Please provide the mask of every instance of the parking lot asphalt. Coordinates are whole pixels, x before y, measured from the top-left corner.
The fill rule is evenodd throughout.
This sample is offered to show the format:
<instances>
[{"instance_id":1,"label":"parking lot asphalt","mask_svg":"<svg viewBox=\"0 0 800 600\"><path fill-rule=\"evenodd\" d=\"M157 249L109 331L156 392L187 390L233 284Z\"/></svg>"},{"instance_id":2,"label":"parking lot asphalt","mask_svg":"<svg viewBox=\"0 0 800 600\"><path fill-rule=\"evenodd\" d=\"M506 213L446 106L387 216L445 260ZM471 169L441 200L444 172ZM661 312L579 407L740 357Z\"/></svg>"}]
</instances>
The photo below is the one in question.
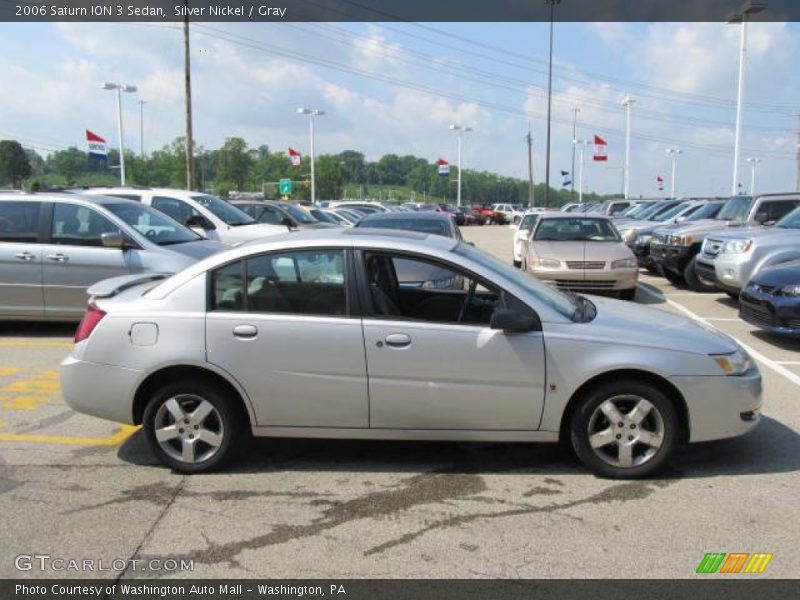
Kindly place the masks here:
<instances>
[{"instance_id":1,"label":"parking lot asphalt","mask_svg":"<svg viewBox=\"0 0 800 600\"><path fill-rule=\"evenodd\" d=\"M764 420L754 432L742 438L683 447L659 478L632 482L607 481L590 475L569 452L553 445L384 442L275 439L255 442L245 459L225 472L198 476L178 475L155 463L139 430L73 413L60 398L57 373L59 360L69 351L74 325L0 324L0 548L0 577L351 577L356 578L565 577L691 577L706 552L762 552L775 554L761 577L796 577L800 570L800 476L800 344L761 334L737 319L735 304L723 294L696 294L643 273L635 301L702 320L739 339L759 362L764 378ZM18 571L14 557L39 554L67 560L101 560L107 569L113 560L138 561L104 571ZM464 237L510 262L512 230L506 226L464 228ZM152 559L194 560L192 570L157 571Z\"/></svg>"}]
</instances>

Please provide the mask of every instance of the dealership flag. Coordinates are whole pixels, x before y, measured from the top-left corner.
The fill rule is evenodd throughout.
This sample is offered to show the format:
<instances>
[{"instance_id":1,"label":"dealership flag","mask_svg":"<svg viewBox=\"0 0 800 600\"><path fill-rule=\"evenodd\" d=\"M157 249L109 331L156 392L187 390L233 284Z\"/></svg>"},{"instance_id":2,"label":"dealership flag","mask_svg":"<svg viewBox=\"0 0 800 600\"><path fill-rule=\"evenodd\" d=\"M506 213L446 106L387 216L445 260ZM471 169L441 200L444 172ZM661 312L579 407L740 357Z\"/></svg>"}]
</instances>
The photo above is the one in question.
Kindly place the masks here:
<instances>
[{"instance_id":1,"label":"dealership flag","mask_svg":"<svg viewBox=\"0 0 800 600\"><path fill-rule=\"evenodd\" d=\"M299 167L301 164L301 154L292 148L290 146L288 150L288 155L290 159L292 167Z\"/></svg>"},{"instance_id":2,"label":"dealership flag","mask_svg":"<svg viewBox=\"0 0 800 600\"><path fill-rule=\"evenodd\" d=\"M607 161L607 145L605 140L598 135L594 135L594 139L595 151L593 159L595 161Z\"/></svg>"},{"instance_id":3,"label":"dealership flag","mask_svg":"<svg viewBox=\"0 0 800 600\"><path fill-rule=\"evenodd\" d=\"M571 180L569 171L563 171L562 169L561 173L562 179L562 186L567 186L571 184Z\"/></svg>"},{"instance_id":4,"label":"dealership flag","mask_svg":"<svg viewBox=\"0 0 800 600\"><path fill-rule=\"evenodd\" d=\"M86 135L89 157L95 158L106 159L107 157L106 140L94 133L86 129Z\"/></svg>"},{"instance_id":5,"label":"dealership flag","mask_svg":"<svg viewBox=\"0 0 800 600\"><path fill-rule=\"evenodd\" d=\"M439 158L437 162L438 168L438 172L439 176L449 176L450 171L449 170L449 164L446 160Z\"/></svg>"},{"instance_id":6,"label":"dealership flag","mask_svg":"<svg viewBox=\"0 0 800 600\"><path fill-rule=\"evenodd\" d=\"M657 186L659 191L663 191L664 185L664 179L660 175L656 177Z\"/></svg>"}]
</instances>

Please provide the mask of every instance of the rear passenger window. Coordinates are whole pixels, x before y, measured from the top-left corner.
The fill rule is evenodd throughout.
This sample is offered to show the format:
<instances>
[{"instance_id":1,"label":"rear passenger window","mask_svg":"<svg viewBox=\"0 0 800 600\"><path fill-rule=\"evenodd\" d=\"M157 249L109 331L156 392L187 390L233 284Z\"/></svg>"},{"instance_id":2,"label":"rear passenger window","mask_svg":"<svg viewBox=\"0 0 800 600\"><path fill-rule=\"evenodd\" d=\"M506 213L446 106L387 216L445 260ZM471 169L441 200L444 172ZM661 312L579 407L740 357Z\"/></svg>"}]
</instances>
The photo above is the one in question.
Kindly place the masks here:
<instances>
[{"instance_id":1,"label":"rear passenger window","mask_svg":"<svg viewBox=\"0 0 800 600\"><path fill-rule=\"evenodd\" d=\"M201 214L187 203L177 199L165 197L154 197L152 201L152 207L167 215L180 223L185 224L190 217Z\"/></svg>"},{"instance_id":2,"label":"rear passenger window","mask_svg":"<svg viewBox=\"0 0 800 600\"><path fill-rule=\"evenodd\" d=\"M57 203L54 208L52 228L52 243L57 244L83 246L102 246L102 233L121 233L118 227L106 217L91 209L83 206L63 203Z\"/></svg>"},{"instance_id":3,"label":"rear passenger window","mask_svg":"<svg viewBox=\"0 0 800 600\"><path fill-rule=\"evenodd\" d=\"M41 202L0 201L0 242L33 243L39 243L39 218L41 206Z\"/></svg>"},{"instance_id":4,"label":"rear passenger window","mask_svg":"<svg viewBox=\"0 0 800 600\"><path fill-rule=\"evenodd\" d=\"M243 282L243 263L240 261L220 268L213 272L211 277L212 299L212 310L231 311L241 311L244 307Z\"/></svg>"}]
</instances>

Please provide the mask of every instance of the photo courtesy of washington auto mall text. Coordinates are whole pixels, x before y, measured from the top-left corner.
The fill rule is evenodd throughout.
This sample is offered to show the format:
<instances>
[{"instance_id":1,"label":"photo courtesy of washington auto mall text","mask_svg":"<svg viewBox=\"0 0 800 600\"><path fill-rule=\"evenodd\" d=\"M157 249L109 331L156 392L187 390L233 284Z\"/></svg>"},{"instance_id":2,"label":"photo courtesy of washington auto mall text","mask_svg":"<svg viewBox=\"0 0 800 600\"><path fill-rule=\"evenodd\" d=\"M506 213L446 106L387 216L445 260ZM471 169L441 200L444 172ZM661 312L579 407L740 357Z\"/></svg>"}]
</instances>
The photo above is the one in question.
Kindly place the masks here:
<instances>
[{"instance_id":1,"label":"photo courtesy of washington auto mall text","mask_svg":"<svg viewBox=\"0 0 800 600\"><path fill-rule=\"evenodd\" d=\"M797 597L800 569L800 0L0 0L0 600L308 600L783 600Z\"/></svg>"}]
</instances>

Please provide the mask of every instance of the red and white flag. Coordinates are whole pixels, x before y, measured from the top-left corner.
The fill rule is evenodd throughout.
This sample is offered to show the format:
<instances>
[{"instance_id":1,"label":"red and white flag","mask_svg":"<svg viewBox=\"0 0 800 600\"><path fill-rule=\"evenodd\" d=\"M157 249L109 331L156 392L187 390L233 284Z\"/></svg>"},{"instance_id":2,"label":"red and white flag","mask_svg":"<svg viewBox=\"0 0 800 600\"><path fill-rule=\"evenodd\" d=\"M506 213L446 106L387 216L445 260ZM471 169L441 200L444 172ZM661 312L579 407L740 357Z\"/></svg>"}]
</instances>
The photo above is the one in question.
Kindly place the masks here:
<instances>
[{"instance_id":1,"label":"red and white flag","mask_svg":"<svg viewBox=\"0 0 800 600\"><path fill-rule=\"evenodd\" d=\"M301 154L294 149L290 147L288 149L288 155L290 159L292 167L299 167L301 164Z\"/></svg>"},{"instance_id":2,"label":"red and white flag","mask_svg":"<svg viewBox=\"0 0 800 600\"><path fill-rule=\"evenodd\" d=\"M89 156L97 158L107 158L106 140L87 129L86 132L86 136Z\"/></svg>"},{"instance_id":3,"label":"red and white flag","mask_svg":"<svg viewBox=\"0 0 800 600\"><path fill-rule=\"evenodd\" d=\"M657 186L659 191L663 191L664 183L664 179L660 175L656 177Z\"/></svg>"},{"instance_id":4,"label":"red and white flag","mask_svg":"<svg viewBox=\"0 0 800 600\"><path fill-rule=\"evenodd\" d=\"M593 159L595 161L607 161L607 144L605 140L598 135L594 135L594 139L595 151Z\"/></svg>"},{"instance_id":5,"label":"red and white flag","mask_svg":"<svg viewBox=\"0 0 800 600\"><path fill-rule=\"evenodd\" d=\"M446 160L439 158L437 162L438 168L438 172L439 176L449 176L449 164Z\"/></svg>"}]
</instances>

